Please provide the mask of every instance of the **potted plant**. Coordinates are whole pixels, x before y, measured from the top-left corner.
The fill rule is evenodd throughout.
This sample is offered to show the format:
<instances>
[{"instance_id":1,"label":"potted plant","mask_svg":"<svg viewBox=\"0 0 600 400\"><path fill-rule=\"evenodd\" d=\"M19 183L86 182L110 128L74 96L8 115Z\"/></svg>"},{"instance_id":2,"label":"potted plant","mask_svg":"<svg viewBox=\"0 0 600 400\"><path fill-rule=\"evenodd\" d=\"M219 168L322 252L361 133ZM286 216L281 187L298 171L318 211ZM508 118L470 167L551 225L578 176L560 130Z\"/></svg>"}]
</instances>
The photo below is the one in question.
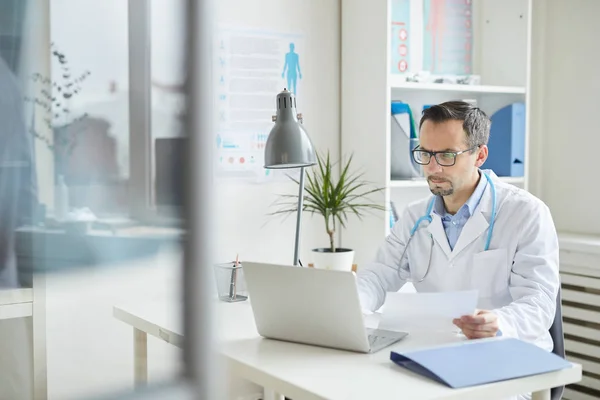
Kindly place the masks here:
<instances>
[{"instance_id":1,"label":"potted plant","mask_svg":"<svg viewBox=\"0 0 600 400\"><path fill-rule=\"evenodd\" d=\"M44 119L45 124L52 137L48 137L37 131L33 123L28 131L37 139L43 142L54 155L58 174L64 173L63 169L67 159L77 144L78 132L63 133L69 127L88 117L87 112L79 116L74 116L70 108L70 103L82 90L81 84L89 77L90 72L86 71L79 75L74 75L70 68L68 60L64 53L60 52L53 43L50 44L51 54L58 63L60 70L57 75L60 79L53 80L39 73L33 74L32 79L34 83L41 82L41 88L37 96L25 96L24 101L40 107L46 115ZM56 130L62 130L57 134ZM34 116L36 111L34 107Z\"/></svg>"},{"instance_id":2,"label":"potted plant","mask_svg":"<svg viewBox=\"0 0 600 400\"><path fill-rule=\"evenodd\" d=\"M71 71L67 57L51 43L51 55L59 65L57 79L53 79L40 73L33 74L32 81L39 90L37 94L24 96L24 101L33 105L33 109L29 131L34 138L43 142L54 157L55 175L55 186L54 217L60 220L64 219L69 210L68 189L65 182L69 160L77 143L81 129L70 129L88 117L87 113L76 117L73 113L70 106L71 102L82 90L81 84L89 77L90 72L86 71L81 74L76 75ZM37 130L35 122L38 106L44 116L45 134Z\"/></svg>"},{"instance_id":3,"label":"potted plant","mask_svg":"<svg viewBox=\"0 0 600 400\"><path fill-rule=\"evenodd\" d=\"M367 211L379 210L384 211L384 207L369 200L369 196L381 191L384 188L368 188L368 182L361 180L362 174L350 172L352 156L342 165L339 178L335 179L337 163L332 163L328 151L325 157L317 154L317 166L306 170L306 183L303 202L303 211L322 216L326 233L329 240L329 246L312 250L312 255L314 267L318 268L340 270L351 270L354 257L354 250L336 246L336 236L339 228L345 228L349 217L355 216L361 219ZM298 194L284 194L276 204L281 207L271 215L296 213L297 209ZM290 176L293 181L299 184L298 180Z\"/></svg>"}]
</instances>

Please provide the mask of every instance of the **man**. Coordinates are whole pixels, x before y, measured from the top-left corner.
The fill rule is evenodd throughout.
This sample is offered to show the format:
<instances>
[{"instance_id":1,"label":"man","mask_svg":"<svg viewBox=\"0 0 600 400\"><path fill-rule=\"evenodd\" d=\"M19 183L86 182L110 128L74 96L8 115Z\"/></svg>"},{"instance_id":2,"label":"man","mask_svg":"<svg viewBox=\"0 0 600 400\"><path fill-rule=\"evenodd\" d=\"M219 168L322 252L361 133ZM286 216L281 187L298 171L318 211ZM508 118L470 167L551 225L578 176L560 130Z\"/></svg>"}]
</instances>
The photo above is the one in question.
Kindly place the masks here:
<instances>
[{"instance_id":1,"label":"man","mask_svg":"<svg viewBox=\"0 0 600 400\"><path fill-rule=\"evenodd\" d=\"M481 109L464 102L448 102L425 109L420 124L420 145L413 152L414 160L423 165L425 177L434 196L409 204L376 255L375 261L357 272L358 287L363 309L373 312L383 305L386 292L397 291L408 281L412 281L417 291L432 292L479 289L478 309L474 315L466 315L453 321L469 340L500 335L519 338L551 351L554 347L549 331L554 319L559 285L557 233L548 207L530 193L499 180L493 172L480 170L488 155L488 141L491 122ZM431 215L431 223L422 218L410 244L406 247L412 229L420 218Z\"/></svg>"}]
</instances>

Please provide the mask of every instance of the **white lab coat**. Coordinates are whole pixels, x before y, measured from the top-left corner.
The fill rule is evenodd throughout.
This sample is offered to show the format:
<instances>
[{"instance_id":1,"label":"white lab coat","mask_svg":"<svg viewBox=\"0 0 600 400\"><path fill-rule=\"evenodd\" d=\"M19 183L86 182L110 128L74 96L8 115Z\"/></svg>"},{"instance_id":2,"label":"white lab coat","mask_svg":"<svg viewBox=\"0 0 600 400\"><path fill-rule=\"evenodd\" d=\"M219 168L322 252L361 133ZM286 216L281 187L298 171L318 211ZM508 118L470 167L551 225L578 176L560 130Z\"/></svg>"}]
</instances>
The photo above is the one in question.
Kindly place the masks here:
<instances>
[{"instance_id":1,"label":"white lab coat","mask_svg":"<svg viewBox=\"0 0 600 400\"><path fill-rule=\"evenodd\" d=\"M377 253L375 261L359 269L357 273L357 283L362 307L368 311L375 311L384 304L386 292L398 291L405 283L400 277L397 268L409 268L413 280L421 279L426 272L432 237L434 242L430 270L423 283L413 282L417 292L432 292L479 289L478 308L495 311L499 318L499 327L503 336L514 337L533 343L549 351L554 347L549 331L555 315L556 299L559 286L559 250L557 234L549 209L543 202L524 190L500 181L492 171L485 171L493 179L497 198L496 220L493 229L489 250L484 251L492 208L492 192L488 184L479 204L465 225L453 250L450 249L441 218L432 211L432 223L422 222L409 246L401 265L399 259L415 222L425 214L431 197L410 204L399 219Z\"/></svg>"}]
</instances>

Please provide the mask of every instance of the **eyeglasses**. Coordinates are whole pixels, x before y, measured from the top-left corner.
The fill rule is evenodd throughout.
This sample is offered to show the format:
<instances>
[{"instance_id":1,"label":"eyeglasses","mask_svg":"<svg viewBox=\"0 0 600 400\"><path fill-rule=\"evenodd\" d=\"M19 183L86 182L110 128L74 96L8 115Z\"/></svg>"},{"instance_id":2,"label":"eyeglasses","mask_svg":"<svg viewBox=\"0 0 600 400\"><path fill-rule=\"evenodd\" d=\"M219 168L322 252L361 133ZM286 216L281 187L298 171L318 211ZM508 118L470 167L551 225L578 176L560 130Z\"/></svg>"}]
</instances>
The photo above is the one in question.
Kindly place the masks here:
<instances>
[{"instance_id":1,"label":"eyeglasses","mask_svg":"<svg viewBox=\"0 0 600 400\"><path fill-rule=\"evenodd\" d=\"M428 165L431 161L431 157L434 156L438 165L447 167L455 164L457 156L464 153L471 151L477 148L478 146L473 147L468 149L456 152L446 151L434 152L421 149L417 147L412 150L412 154L415 161L416 162L421 165Z\"/></svg>"}]
</instances>

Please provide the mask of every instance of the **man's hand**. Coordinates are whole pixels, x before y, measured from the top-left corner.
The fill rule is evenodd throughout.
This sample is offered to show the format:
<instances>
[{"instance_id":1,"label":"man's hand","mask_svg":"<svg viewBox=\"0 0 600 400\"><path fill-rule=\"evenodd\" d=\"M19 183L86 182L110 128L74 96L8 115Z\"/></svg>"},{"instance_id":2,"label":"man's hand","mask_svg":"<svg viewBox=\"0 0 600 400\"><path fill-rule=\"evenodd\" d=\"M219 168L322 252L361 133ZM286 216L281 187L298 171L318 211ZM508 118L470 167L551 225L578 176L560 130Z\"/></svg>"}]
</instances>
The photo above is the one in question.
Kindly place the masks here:
<instances>
[{"instance_id":1,"label":"man's hand","mask_svg":"<svg viewBox=\"0 0 600 400\"><path fill-rule=\"evenodd\" d=\"M470 339L487 338L496 336L499 329L497 315L490 311L486 310L476 310L475 314L462 316L461 318L452 320L454 324L461 329L465 336Z\"/></svg>"}]
</instances>

